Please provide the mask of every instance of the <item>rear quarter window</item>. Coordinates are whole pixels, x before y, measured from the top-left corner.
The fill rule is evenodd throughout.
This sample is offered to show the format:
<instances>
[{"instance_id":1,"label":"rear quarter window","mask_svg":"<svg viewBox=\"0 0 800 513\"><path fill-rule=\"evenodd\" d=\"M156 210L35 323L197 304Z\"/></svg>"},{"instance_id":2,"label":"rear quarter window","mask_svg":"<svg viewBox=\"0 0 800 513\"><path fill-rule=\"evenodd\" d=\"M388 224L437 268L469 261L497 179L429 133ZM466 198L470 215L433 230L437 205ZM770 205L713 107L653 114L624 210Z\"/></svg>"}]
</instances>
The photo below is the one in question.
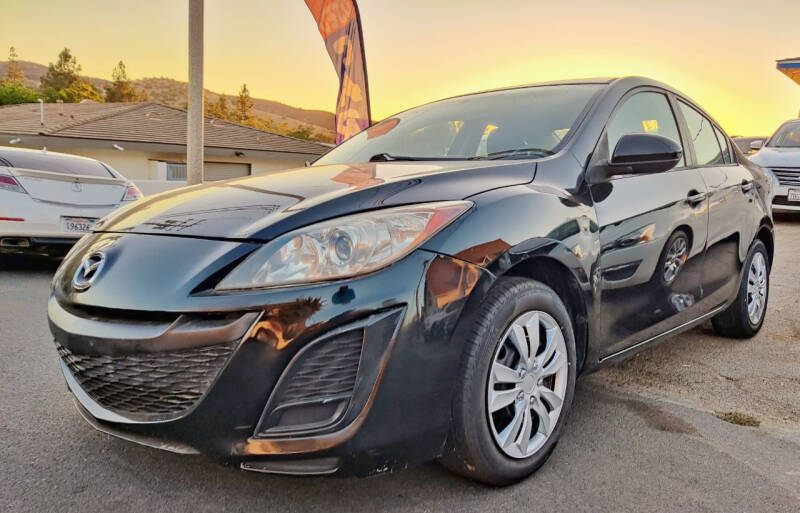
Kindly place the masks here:
<instances>
[{"instance_id":1,"label":"rear quarter window","mask_svg":"<svg viewBox=\"0 0 800 513\"><path fill-rule=\"evenodd\" d=\"M728 164L732 163L732 154L731 149L726 136L715 125L714 130L716 135L722 151L722 155L724 163Z\"/></svg>"},{"instance_id":2,"label":"rear quarter window","mask_svg":"<svg viewBox=\"0 0 800 513\"><path fill-rule=\"evenodd\" d=\"M7 162L11 167L72 175L79 175L101 177L115 177L103 164L96 160L49 154L21 153L19 154L3 156L3 160Z\"/></svg>"},{"instance_id":3,"label":"rear quarter window","mask_svg":"<svg viewBox=\"0 0 800 513\"><path fill-rule=\"evenodd\" d=\"M724 154L712 123L704 116L692 107L679 100L678 103L687 125L689 132L688 137L693 143L698 166L711 166L720 165L725 163Z\"/></svg>"}]
</instances>

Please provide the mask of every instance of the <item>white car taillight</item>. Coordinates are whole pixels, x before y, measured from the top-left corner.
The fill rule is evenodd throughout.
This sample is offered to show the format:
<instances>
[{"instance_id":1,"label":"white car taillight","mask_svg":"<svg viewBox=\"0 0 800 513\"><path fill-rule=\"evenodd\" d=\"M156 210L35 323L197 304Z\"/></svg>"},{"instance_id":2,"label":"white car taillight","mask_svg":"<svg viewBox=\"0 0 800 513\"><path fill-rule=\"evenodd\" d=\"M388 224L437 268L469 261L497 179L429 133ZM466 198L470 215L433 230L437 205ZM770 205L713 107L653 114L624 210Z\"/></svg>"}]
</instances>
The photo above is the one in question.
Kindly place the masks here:
<instances>
[{"instance_id":1,"label":"white car taillight","mask_svg":"<svg viewBox=\"0 0 800 513\"><path fill-rule=\"evenodd\" d=\"M14 177L0 174L0 189L15 192L22 193L26 193L26 191Z\"/></svg>"},{"instance_id":2,"label":"white car taillight","mask_svg":"<svg viewBox=\"0 0 800 513\"><path fill-rule=\"evenodd\" d=\"M142 193L134 184L129 184L126 189L125 193L121 201L134 201L139 199L143 197Z\"/></svg>"}]
</instances>

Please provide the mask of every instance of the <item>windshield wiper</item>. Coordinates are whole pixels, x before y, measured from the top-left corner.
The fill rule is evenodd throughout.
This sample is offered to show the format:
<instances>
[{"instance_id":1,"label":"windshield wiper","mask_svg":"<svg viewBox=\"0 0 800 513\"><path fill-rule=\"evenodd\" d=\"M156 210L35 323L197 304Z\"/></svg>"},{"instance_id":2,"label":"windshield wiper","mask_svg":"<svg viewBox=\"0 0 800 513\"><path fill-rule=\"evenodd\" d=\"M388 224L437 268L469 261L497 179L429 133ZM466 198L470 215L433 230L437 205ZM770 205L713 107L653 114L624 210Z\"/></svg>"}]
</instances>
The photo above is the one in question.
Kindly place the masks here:
<instances>
[{"instance_id":1,"label":"windshield wiper","mask_svg":"<svg viewBox=\"0 0 800 513\"><path fill-rule=\"evenodd\" d=\"M471 160L471 157L456 157L452 156L440 157L424 157L392 155L388 153L379 153L370 157L369 162L378 162L401 161L440 161L463 160Z\"/></svg>"},{"instance_id":2,"label":"windshield wiper","mask_svg":"<svg viewBox=\"0 0 800 513\"><path fill-rule=\"evenodd\" d=\"M526 155L536 157L544 157L554 154L551 150L540 148L518 148L516 149L506 150L490 153L485 157L490 160L508 158L518 155Z\"/></svg>"}]
</instances>

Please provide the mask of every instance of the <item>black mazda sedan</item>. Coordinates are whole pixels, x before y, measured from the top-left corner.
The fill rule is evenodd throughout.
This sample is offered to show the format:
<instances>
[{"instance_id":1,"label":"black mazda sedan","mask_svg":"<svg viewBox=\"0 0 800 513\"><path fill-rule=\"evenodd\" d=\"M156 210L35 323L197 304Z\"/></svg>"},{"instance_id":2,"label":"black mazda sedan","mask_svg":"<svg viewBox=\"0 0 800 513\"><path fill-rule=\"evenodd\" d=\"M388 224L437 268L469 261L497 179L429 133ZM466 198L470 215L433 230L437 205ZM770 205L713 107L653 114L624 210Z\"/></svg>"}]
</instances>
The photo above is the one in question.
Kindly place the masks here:
<instances>
[{"instance_id":1,"label":"black mazda sedan","mask_svg":"<svg viewBox=\"0 0 800 513\"><path fill-rule=\"evenodd\" d=\"M70 252L54 278L48 313L64 375L82 416L97 429L134 442L181 453L200 453L246 470L297 475L371 475L433 459L469 478L497 485L515 482L539 468L555 449L572 405L576 377L623 358L710 319L720 336L751 337L760 330L766 309L774 244L767 178L745 158L709 115L676 90L645 78L549 83L470 94L428 104L390 117L351 138L306 168L191 187L146 198L105 217Z\"/></svg>"}]
</instances>

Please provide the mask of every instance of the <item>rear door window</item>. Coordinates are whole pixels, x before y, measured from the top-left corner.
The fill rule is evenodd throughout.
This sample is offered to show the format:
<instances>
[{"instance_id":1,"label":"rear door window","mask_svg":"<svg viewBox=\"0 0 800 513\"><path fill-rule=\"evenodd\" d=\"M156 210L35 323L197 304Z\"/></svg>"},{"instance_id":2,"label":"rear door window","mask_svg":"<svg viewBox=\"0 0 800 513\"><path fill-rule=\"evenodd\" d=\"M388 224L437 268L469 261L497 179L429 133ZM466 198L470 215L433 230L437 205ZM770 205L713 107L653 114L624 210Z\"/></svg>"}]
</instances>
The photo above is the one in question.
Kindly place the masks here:
<instances>
[{"instance_id":1,"label":"rear door window","mask_svg":"<svg viewBox=\"0 0 800 513\"><path fill-rule=\"evenodd\" d=\"M689 130L688 137L694 146L697 163L700 166L709 166L720 165L726 163L724 157L722 149L717 138L713 124L704 116L692 107L679 100L679 107L686 121Z\"/></svg>"},{"instance_id":2,"label":"rear door window","mask_svg":"<svg viewBox=\"0 0 800 513\"><path fill-rule=\"evenodd\" d=\"M12 167L71 175L79 175L101 177L115 177L101 162L95 160L61 155L33 153L17 153L13 155L8 155L3 157Z\"/></svg>"}]
</instances>

